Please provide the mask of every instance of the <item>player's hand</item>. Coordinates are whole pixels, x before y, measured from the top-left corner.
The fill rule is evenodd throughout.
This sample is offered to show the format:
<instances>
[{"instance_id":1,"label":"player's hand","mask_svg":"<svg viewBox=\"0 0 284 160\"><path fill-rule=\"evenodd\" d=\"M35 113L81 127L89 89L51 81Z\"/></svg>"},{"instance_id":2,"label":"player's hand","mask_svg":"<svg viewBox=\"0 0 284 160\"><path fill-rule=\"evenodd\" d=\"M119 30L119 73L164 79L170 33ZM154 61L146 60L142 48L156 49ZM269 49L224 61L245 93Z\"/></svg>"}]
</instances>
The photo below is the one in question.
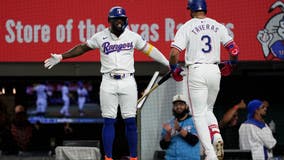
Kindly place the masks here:
<instances>
[{"instance_id":1,"label":"player's hand","mask_svg":"<svg viewBox=\"0 0 284 160\"><path fill-rule=\"evenodd\" d=\"M175 65L170 65L172 76L175 81L179 81L178 82L183 80L183 77L181 73L183 70L178 64L173 64Z\"/></svg>"},{"instance_id":2,"label":"player's hand","mask_svg":"<svg viewBox=\"0 0 284 160\"><path fill-rule=\"evenodd\" d=\"M44 63L44 67L50 69L55 65L59 63L62 59L62 55L60 54L51 54L51 57L45 60Z\"/></svg>"},{"instance_id":3,"label":"player's hand","mask_svg":"<svg viewBox=\"0 0 284 160\"><path fill-rule=\"evenodd\" d=\"M237 62L235 61L225 61L221 63L220 66L221 76L227 76L231 75L232 72L235 67Z\"/></svg>"}]
</instances>

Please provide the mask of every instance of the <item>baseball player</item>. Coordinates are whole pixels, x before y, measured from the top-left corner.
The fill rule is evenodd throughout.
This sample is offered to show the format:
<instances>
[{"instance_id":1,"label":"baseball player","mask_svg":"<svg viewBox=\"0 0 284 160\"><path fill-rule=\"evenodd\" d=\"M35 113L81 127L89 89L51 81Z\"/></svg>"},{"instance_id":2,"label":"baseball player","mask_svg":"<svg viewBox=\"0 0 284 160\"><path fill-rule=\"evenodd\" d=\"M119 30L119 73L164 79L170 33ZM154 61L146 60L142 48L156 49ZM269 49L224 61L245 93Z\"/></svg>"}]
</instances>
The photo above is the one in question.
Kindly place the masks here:
<instances>
[{"instance_id":1,"label":"baseball player","mask_svg":"<svg viewBox=\"0 0 284 160\"><path fill-rule=\"evenodd\" d=\"M61 114L67 117L70 116L69 107L70 109L70 105L69 90L69 83L67 82L65 82L63 86L61 88L62 99L63 101L63 105L60 111L60 115Z\"/></svg>"},{"instance_id":2,"label":"baseball player","mask_svg":"<svg viewBox=\"0 0 284 160\"><path fill-rule=\"evenodd\" d=\"M48 90L47 86L43 83L41 83L39 84L34 86L33 90L36 92L37 99L36 102L36 115L42 116L45 115L47 107L47 103L48 93L47 95Z\"/></svg>"},{"instance_id":3,"label":"baseball player","mask_svg":"<svg viewBox=\"0 0 284 160\"><path fill-rule=\"evenodd\" d=\"M84 85L80 80L78 83L77 93L78 99L78 107L80 115L81 116L83 116L84 115L83 108L86 102L86 97L88 96L88 92L84 86Z\"/></svg>"},{"instance_id":4,"label":"baseball player","mask_svg":"<svg viewBox=\"0 0 284 160\"><path fill-rule=\"evenodd\" d=\"M213 108L219 89L221 75L218 65L220 62L220 43L228 50L231 60L224 64L225 71L232 67L231 62L236 62L238 56L239 50L237 45L229 35L227 30L224 25L220 24L216 20L206 17L207 9L206 0L189 0L187 8L191 11L191 15L192 19L186 22L184 25L179 28L171 45L170 56L170 65L173 78L177 81L183 80L181 73L182 69L179 67L178 62L179 55L181 51L185 50L185 60L189 98L194 121L201 143L204 148L207 160L223 159L223 141L221 136L216 118L213 112ZM214 142L212 146L211 140ZM215 146L215 152L213 145Z\"/></svg>"},{"instance_id":5,"label":"baseball player","mask_svg":"<svg viewBox=\"0 0 284 160\"><path fill-rule=\"evenodd\" d=\"M104 123L102 131L102 137L105 154L105 160L112 160L112 148L115 135L115 130L114 125L116 121L118 105L120 106L121 111L121 115L124 120L126 128L126 134L128 142L130 155L130 160L137 160L137 137L136 116L137 94L138 96L136 82L134 76L135 69L134 68L134 49L140 50L145 54L153 59L166 66L169 66L169 62L161 52L155 47L149 43L148 43L138 34L129 30L127 27L128 23L128 18L126 15L125 9L119 6L111 8L108 15L108 22L110 26L102 31L95 34L84 43L77 45L72 49L62 54L51 54L51 57L45 60L45 67L49 69L58 63L63 59L79 56L91 50L96 49L100 49L100 55L102 79L100 87L100 97L102 116L104 119Z\"/></svg>"}]
</instances>

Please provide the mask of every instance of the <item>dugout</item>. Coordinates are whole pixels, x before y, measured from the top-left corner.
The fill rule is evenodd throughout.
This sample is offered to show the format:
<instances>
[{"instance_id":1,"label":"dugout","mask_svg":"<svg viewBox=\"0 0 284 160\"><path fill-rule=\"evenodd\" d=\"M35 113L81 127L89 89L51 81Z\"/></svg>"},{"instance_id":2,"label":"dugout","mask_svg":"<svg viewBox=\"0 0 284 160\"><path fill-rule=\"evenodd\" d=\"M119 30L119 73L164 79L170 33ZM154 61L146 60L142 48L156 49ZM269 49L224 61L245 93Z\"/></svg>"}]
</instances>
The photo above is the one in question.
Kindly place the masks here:
<instances>
[{"instance_id":1,"label":"dugout","mask_svg":"<svg viewBox=\"0 0 284 160\"><path fill-rule=\"evenodd\" d=\"M272 117L276 125L276 138L281 148L277 150L276 154L283 154L283 150L281 147L284 143L284 122L282 116L283 111L284 111L281 91L284 90L282 83L284 80L284 63L281 61L255 61L247 62L241 61L236 69L231 76L222 78L220 91L215 106L215 112L218 119L230 107L242 98L248 100L255 97L266 99L270 102L269 114L267 118L271 119ZM44 69L42 63L0 63L0 73L1 77L0 82L0 88L7 87L5 95L1 94L1 103L6 109L11 108L16 104L22 102L27 102L23 94L25 94L24 84L31 81L54 80L73 80L75 81L81 79L94 81L94 93L98 91L101 78L99 71L100 65L99 63L68 63L62 63L52 70L53 71ZM135 76L137 81L139 94L147 87L147 86L154 72L159 70L161 75L167 72L167 68L165 68L159 64L154 62L138 62L135 64L136 70ZM127 154L127 145L123 146L118 146L121 148L114 154L119 155ZM80 124L80 133L84 133L91 127L87 127L91 124ZM83 139L98 139L99 135L94 138L90 133ZM17 94L13 94L13 88L17 88ZM123 136L120 136L118 141L124 141ZM119 120L119 125L123 127L123 123ZM92 130L92 133L96 133L96 130ZM118 133L119 135L123 135L123 133ZM100 123L96 125L100 127ZM56 129L57 127L50 127Z\"/></svg>"}]
</instances>

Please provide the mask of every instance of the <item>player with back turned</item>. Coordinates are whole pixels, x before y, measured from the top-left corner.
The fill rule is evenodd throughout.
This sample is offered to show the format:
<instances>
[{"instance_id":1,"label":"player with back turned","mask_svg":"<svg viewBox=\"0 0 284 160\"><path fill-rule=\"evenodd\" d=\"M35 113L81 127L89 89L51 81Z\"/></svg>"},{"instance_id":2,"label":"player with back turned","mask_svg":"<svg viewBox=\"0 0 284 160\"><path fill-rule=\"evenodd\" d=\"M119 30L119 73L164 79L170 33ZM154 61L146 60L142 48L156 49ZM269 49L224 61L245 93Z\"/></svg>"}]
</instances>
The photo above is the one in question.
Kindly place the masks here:
<instances>
[{"instance_id":1,"label":"player with back turned","mask_svg":"<svg viewBox=\"0 0 284 160\"><path fill-rule=\"evenodd\" d=\"M137 87L134 75L135 70L134 67L134 49L138 49L148 56L166 66L169 66L169 62L159 50L151 44L146 42L141 36L136 33L131 31L127 27L129 21L124 8L117 6L111 8L108 15L108 20L110 27L105 29L102 31L95 34L84 43L78 45L63 54L51 54L51 57L45 60L45 67L49 69L64 59L80 56L88 51L95 49L100 49L100 56L102 79L100 90L100 97L102 116L104 119L104 123L102 131L102 137L105 156L105 160L112 160L112 150L115 133L114 125L116 121L118 105L120 106L122 118L124 119L130 155L130 160L137 160L137 130L135 116L136 118L137 92Z\"/></svg>"},{"instance_id":2,"label":"player with back turned","mask_svg":"<svg viewBox=\"0 0 284 160\"><path fill-rule=\"evenodd\" d=\"M206 17L207 7L205 0L189 0L187 8L191 11L191 16L192 18L179 28L171 45L170 58L170 65L173 77L177 81L183 80L181 73L182 70L178 64L179 56L181 51L185 50L185 60L188 90L191 109L195 126L197 130L199 138L205 151L206 156L206 160L210 160L223 159L224 154L223 147L223 142L218 125L218 122L213 112L213 108L219 91L221 75L228 75L232 69L233 63L236 63L238 58L239 48L229 35L227 30L224 25L220 24L216 20ZM230 57L230 61L225 62L220 74L220 70L218 65L220 62L220 43L228 50Z\"/></svg>"}]
</instances>

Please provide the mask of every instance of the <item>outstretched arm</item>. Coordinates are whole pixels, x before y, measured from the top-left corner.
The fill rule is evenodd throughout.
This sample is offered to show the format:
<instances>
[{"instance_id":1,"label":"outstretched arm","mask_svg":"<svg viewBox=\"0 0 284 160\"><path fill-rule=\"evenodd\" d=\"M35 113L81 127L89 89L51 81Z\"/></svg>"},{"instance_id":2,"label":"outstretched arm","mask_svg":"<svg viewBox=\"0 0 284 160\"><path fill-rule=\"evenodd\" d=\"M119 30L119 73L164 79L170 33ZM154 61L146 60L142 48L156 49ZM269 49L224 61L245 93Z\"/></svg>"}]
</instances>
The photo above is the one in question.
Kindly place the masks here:
<instances>
[{"instance_id":1,"label":"outstretched arm","mask_svg":"<svg viewBox=\"0 0 284 160\"><path fill-rule=\"evenodd\" d=\"M156 61L166 66L169 66L169 62L168 61L162 53L155 47L149 43L148 42L142 50L142 52L146 54L146 55L150 57Z\"/></svg>"},{"instance_id":2,"label":"outstretched arm","mask_svg":"<svg viewBox=\"0 0 284 160\"><path fill-rule=\"evenodd\" d=\"M62 54L62 58L65 59L76 57L81 55L85 53L90 50L91 50L93 49L89 47L86 43L81 43L83 44L80 44L74 47L66 52Z\"/></svg>"},{"instance_id":3,"label":"outstretched arm","mask_svg":"<svg viewBox=\"0 0 284 160\"><path fill-rule=\"evenodd\" d=\"M93 48L88 47L86 43L81 43L83 44L80 44L74 47L68 51L62 54L54 54L52 53L50 58L46 59L44 62L44 67L50 69L55 65L59 63L62 59L66 59L79 56L83 54L92 49Z\"/></svg>"}]
</instances>

